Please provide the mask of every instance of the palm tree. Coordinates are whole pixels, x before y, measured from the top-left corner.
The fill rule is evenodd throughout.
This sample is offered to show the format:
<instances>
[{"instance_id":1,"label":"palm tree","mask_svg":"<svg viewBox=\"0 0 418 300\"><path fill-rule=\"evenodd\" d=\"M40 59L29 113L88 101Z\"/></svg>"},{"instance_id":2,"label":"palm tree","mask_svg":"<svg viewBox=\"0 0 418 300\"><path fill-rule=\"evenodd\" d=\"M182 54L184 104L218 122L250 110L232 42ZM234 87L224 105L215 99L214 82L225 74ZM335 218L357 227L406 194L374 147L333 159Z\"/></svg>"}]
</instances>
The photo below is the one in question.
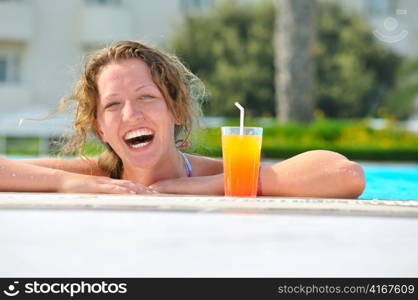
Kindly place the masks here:
<instances>
[{"instance_id":1,"label":"palm tree","mask_svg":"<svg viewBox=\"0 0 418 300\"><path fill-rule=\"evenodd\" d=\"M296 121L303 122L307 122L311 121L313 117L314 97L314 72L315 68L314 63L315 35L315 16L316 0L276 0L276 20L274 37L275 47L275 70L276 105L277 115L280 122Z\"/></svg>"}]
</instances>

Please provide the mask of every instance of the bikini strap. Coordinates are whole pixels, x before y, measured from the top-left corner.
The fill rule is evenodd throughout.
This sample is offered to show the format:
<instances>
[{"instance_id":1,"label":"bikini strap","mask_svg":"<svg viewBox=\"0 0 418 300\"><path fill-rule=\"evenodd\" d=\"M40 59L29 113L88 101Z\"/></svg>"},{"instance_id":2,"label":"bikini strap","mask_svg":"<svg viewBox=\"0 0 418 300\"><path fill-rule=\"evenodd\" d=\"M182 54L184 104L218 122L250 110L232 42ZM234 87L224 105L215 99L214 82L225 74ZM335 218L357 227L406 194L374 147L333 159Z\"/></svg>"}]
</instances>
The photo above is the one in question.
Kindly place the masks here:
<instances>
[{"instance_id":1,"label":"bikini strap","mask_svg":"<svg viewBox=\"0 0 418 300\"><path fill-rule=\"evenodd\" d=\"M187 177L192 177L192 167L187 157L183 152L179 151L181 154L184 160L185 170L186 168Z\"/></svg>"}]
</instances>

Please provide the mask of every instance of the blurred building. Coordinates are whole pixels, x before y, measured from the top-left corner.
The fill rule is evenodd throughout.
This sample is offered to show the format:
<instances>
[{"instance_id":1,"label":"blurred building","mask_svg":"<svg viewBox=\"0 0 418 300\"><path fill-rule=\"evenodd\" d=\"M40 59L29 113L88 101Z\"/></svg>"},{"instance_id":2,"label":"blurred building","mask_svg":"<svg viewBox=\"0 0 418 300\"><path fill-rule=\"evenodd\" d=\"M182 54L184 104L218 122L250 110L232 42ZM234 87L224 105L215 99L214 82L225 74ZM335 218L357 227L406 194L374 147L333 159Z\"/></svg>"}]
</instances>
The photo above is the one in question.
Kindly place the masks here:
<instances>
[{"instance_id":1,"label":"blurred building","mask_svg":"<svg viewBox=\"0 0 418 300\"><path fill-rule=\"evenodd\" d=\"M39 150L43 154L47 153L49 138L59 136L66 131L71 123L71 117L66 114L61 114L53 119L40 122L20 122L21 118L42 118L56 108L61 98L70 94L73 85L81 68L83 56L87 53L119 40L139 40L156 45L162 46L171 32L182 18L183 13L204 11L212 6L214 0L62 0L0 0L0 98L2 102L0 113L0 153L5 153L7 145L7 137L24 137L33 136L40 137Z\"/></svg>"},{"instance_id":2,"label":"blurred building","mask_svg":"<svg viewBox=\"0 0 418 300\"><path fill-rule=\"evenodd\" d=\"M3 102L0 114L15 112L21 112L25 110L49 111L57 105L60 98L69 94L79 71L82 57L91 50L118 40L131 39L146 41L161 46L182 18L184 12L196 12L209 10L218 0L68 0L63 1L49 0L0 0L0 98ZM418 20L413 13L418 11L418 1L412 0L322 0L337 2L350 9L363 13L375 29L377 38L400 53L410 56L418 56ZM406 29L407 35L394 42L398 34L405 35ZM238 0L248 2L258 0Z\"/></svg>"},{"instance_id":3,"label":"blurred building","mask_svg":"<svg viewBox=\"0 0 418 300\"><path fill-rule=\"evenodd\" d=\"M39 110L45 109L50 110L57 105L59 99L68 94L79 69L82 56L87 52L91 50L118 40L129 39L143 40L155 44L161 44L179 20L183 9L198 9L211 1L197 0L189 1L185 0L177 1L155 0L151 1L141 0L67 0L63 1L49 0L0 0L0 98L3 102L1 112L21 111L28 107Z\"/></svg>"}]
</instances>

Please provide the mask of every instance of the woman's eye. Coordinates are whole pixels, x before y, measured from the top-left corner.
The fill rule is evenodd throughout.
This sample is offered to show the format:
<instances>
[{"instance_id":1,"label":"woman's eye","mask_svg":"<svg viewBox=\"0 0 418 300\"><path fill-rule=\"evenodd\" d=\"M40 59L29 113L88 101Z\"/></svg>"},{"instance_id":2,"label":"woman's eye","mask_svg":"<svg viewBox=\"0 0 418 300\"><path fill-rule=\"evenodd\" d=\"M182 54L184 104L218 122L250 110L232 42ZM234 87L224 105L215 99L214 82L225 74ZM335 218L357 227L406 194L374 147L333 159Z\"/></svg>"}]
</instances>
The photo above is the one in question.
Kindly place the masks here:
<instances>
[{"instance_id":1,"label":"woman's eye","mask_svg":"<svg viewBox=\"0 0 418 300\"><path fill-rule=\"evenodd\" d=\"M152 95L146 94L147 95L143 95L139 98L142 99L152 99L156 98Z\"/></svg>"},{"instance_id":2,"label":"woman's eye","mask_svg":"<svg viewBox=\"0 0 418 300\"><path fill-rule=\"evenodd\" d=\"M106 104L104 108L107 109L117 106L119 103L115 102L110 103Z\"/></svg>"}]
</instances>

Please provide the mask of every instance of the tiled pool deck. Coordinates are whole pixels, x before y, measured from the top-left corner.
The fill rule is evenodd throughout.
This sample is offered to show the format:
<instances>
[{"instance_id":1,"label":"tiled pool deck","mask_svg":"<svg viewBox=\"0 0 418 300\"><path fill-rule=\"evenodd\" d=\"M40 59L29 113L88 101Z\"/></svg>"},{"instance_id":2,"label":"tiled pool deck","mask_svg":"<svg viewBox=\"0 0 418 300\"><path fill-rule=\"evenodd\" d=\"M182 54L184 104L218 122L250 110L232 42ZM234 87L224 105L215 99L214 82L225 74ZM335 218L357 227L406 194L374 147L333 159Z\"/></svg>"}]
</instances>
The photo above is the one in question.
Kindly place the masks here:
<instances>
[{"instance_id":1,"label":"tiled pool deck","mask_svg":"<svg viewBox=\"0 0 418 300\"><path fill-rule=\"evenodd\" d=\"M0 277L231 277L375 277L418 276L418 201L346 200L340 199L261 198L249 199L214 197L166 196L137 196L35 193L0 193Z\"/></svg>"}]
</instances>

